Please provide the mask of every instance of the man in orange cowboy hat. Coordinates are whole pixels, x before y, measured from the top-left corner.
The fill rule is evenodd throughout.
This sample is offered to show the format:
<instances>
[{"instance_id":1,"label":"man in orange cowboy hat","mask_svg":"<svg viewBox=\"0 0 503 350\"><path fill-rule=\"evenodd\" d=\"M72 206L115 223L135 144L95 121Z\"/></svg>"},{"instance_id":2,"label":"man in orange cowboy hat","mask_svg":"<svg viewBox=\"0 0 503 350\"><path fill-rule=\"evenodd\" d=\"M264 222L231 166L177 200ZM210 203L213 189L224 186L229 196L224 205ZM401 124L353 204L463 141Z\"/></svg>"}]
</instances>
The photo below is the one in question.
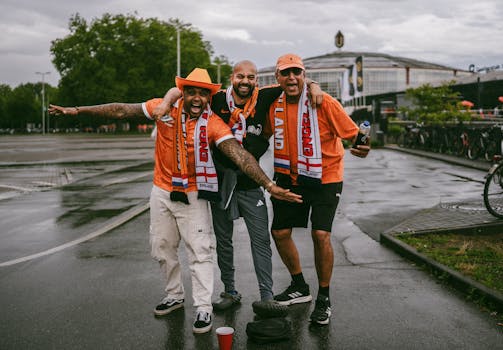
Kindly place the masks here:
<instances>
[{"instance_id":1,"label":"man in orange cowboy hat","mask_svg":"<svg viewBox=\"0 0 503 350\"><path fill-rule=\"evenodd\" d=\"M181 90L183 95L173 106L167 116L155 120L158 129L155 147L155 162L153 186L150 198L150 238L152 255L159 263L167 281L165 290L167 295L154 310L155 315L165 315L183 306L184 295L178 251L180 240L184 239L192 280L192 294L196 315L193 327L193 333L206 333L212 328L213 259L214 249L211 228L211 219L207 201L218 200L218 182L209 147L214 145L236 163L241 170L270 192L273 197L284 200L299 202L301 197L275 185L261 169L254 157L242 148L233 136L229 127L210 110L209 103L211 96L220 89L221 84L213 84L205 69L195 68L186 78L176 77L176 86ZM55 115L74 115L83 114L111 118L124 118L145 116L151 120L154 108L163 101L160 97L138 104L114 103L91 106L68 107L50 106L49 113Z\"/></svg>"}]
</instances>

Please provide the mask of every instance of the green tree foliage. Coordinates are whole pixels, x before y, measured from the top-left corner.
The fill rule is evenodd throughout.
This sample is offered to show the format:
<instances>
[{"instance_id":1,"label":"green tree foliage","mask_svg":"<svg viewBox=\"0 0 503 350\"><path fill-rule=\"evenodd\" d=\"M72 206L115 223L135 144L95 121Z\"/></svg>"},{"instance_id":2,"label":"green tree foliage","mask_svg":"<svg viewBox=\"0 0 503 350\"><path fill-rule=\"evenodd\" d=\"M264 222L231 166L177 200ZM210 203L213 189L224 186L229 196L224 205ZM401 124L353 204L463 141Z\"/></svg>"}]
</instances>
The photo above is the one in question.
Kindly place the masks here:
<instances>
[{"instance_id":1,"label":"green tree foliage","mask_svg":"<svg viewBox=\"0 0 503 350\"><path fill-rule=\"evenodd\" d=\"M7 102L12 92L12 90L9 85L4 84L0 84L0 128L10 128L10 125L11 121L9 117L9 115L7 111Z\"/></svg>"},{"instance_id":2,"label":"green tree foliage","mask_svg":"<svg viewBox=\"0 0 503 350\"><path fill-rule=\"evenodd\" d=\"M210 75L217 77L214 81L218 83L218 77L220 77L220 83L222 84L222 88L227 88L230 84L230 76L232 72L232 65L225 56L221 55L214 58L212 66L208 70Z\"/></svg>"},{"instance_id":3,"label":"green tree foliage","mask_svg":"<svg viewBox=\"0 0 503 350\"><path fill-rule=\"evenodd\" d=\"M89 105L116 102L127 102L132 103L141 102L154 97L162 97L168 89L174 86L177 72L177 27L180 34L180 76L185 77L196 67L207 68L213 81L217 81L217 66L211 62L212 48L210 43L203 40L201 32L193 28L191 24L185 24L176 19L171 19L167 22L152 18L140 18L135 15L117 15L105 14L100 18L88 22L76 13L70 18L69 25L70 34L63 38L54 40L51 45L52 61L61 76L57 98L54 102L63 105ZM73 126L95 126L109 122L98 118L86 117ZM69 126L67 121L60 121L61 125ZM231 70L225 58L227 66L223 69Z\"/></svg>"},{"instance_id":4,"label":"green tree foliage","mask_svg":"<svg viewBox=\"0 0 503 350\"><path fill-rule=\"evenodd\" d=\"M26 132L27 123L35 124L39 129L42 125L42 82L22 84L13 89L9 86L4 84L0 85L0 128L5 129L14 129L18 132ZM45 83L45 99L46 107L57 94L57 89Z\"/></svg>"},{"instance_id":5,"label":"green tree foliage","mask_svg":"<svg viewBox=\"0 0 503 350\"><path fill-rule=\"evenodd\" d=\"M21 84L8 93L5 103L6 118L4 127L13 128L22 131L26 130L26 124L29 123L42 124L41 109L41 83L38 84L28 83L26 84Z\"/></svg>"},{"instance_id":6,"label":"green tree foliage","mask_svg":"<svg viewBox=\"0 0 503 350\"><path fill-rule=\"evenodd\" d=\"M470 115L460 104L460 92L454 92L451 87L454 82L447 82L438 87L434 87L430 84L426 84L416 88L411 88L406 90L406 97L413 102L413 106L401 108L401 112L405 112L410 118L426 124L442 124L449 121L460 121L470 119Z\"/></svg>"},{"instance_id":7,"label":"green tree foliage","mask_svg":"<svg viewBox=\"0 0 503 350\"><path fill-rule=\"evenodd\" d=\"M214 71L210 58L212 51L210 43L203 40L201 33L189 24L184 24L177 20L166 22L153 18L142 19L132 15L115 15L107 14L89 23L78 14L70 18L69 26L70 34L64 38L53 40L51 47L54 65L61 75L59 90L59 103L67 105L84 105L114 102L139 102L157 96L161 96L173 85L177 67L177 28L180 28L181 56L181 75L185 76L197 66ZM216 73L212 78L216 80Z\"/></svg>"}]
</instances>

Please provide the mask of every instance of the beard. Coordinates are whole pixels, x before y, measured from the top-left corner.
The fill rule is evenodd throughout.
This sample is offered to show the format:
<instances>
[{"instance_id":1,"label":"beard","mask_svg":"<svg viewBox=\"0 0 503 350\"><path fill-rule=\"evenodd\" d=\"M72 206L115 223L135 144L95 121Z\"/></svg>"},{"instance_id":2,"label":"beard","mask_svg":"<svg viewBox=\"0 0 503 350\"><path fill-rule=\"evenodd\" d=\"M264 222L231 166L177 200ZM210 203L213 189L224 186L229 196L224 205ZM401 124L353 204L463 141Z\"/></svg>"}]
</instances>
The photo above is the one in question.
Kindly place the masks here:
<instances>
[{"instance_id":1,"label":"beard","mask_svg":"<svg viewBox=\"0 0 503 350\"><path fill-rule=\"evenodd\" d=\"M233 86L233 91L241 98L247 98L251 96L254 88L255 87L249 84L238 84L237 86ZM239 90L240 87L248 87L248 92L244 93Z\"/></svg>"}]
</instances>

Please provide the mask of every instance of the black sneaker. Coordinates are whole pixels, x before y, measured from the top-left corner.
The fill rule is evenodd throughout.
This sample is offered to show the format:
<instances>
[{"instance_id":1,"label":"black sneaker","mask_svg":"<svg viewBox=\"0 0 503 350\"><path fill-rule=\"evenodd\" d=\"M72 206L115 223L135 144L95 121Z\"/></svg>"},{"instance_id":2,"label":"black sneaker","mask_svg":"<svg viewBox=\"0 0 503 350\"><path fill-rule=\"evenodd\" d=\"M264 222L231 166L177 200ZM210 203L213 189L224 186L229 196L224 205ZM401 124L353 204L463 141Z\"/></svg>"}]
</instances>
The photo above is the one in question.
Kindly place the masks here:
<instances>
[{"instance_id":1,"label":"black sneaker","mask_svg":"<svg viewBox=\"0 0 503 350\"><path fill-rule=\"evenodd\" d=\"M288 307L284 305L279 304L276 300L269 300L265 301L256 301L252 303L252 306L254 313L263 318L285 317L288 313Z\"/></svg>"},{"instance_id":2,"label":"black sneaker","mask_svg":"<svg viewBox=\"0 0 503 350\"><path fill-rule=\"evenodd\" d=\"M205 333L209 331L212 327L212 318L210 313L203 311L198 311L193 325L193 332L196 333Z\"/></svg>"},{"instance_id":3,"label":"black sneaker","mask_svg":"<svg viewBox=\"0 0 503 350\"><path fill-rule=\"evenodd\" d=\"M222 311L230 308L231 307L240 303L242 297L240 293L236 292L236 294L226 292L222 292L220 295L220 299L215 302L212 303L213 307L216 311Z\"/></svg>"},{"instance_id":4,"label":"black sneaker","mask_svg":"<svg viewBox=\"0 0 503 350\"><path fill-rule=\"evenodd\" d=\"M310 317L310 321L322 325L326 325L330 322L331 310L331 306L329 298L325 296L319 295L316 300L314 309Z\"/></svg>"},{"instance_id":5,"label":"black sneaker","mask_svg":"<svg viewBox=\"0 0 503 350\"><path fill-rule=\"evenodd\" d=\"M300 303L304 303L309 302L313 299L309 291L309 285L305 284L304 286L298 286L293 283L289 286L286 290L280 294L274 296L274 300L275 300L281 305L290 305Z\"/></svg>"},{"instance_id":6,"label":"black sneaker","mask_svg":"<svg viewBox=\"0 0 503 350\"><path fill-rule=\"evenodd\" d=\"M165 297L161 302L161 303L156 306L154 310L155 315L160 316L168 314L173 311L179 308L183 308L184 299L175 299L167 297Z\"/></svg>"}]
</instances>

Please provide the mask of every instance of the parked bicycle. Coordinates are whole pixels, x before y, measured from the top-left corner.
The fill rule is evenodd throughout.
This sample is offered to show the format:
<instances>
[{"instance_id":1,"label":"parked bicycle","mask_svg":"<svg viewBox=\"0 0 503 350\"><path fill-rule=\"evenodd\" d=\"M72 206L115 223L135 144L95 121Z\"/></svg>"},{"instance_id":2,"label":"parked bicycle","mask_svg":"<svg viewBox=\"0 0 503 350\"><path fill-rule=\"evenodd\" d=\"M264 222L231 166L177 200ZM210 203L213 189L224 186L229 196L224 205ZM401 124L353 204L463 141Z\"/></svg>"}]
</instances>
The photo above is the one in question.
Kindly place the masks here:
<instances>
[{"instance_id":1,"label":"parked bicycle","mask_svg":"<svg viewBox=\"0 0 503 350\"><path fill-rule=\"evenodd\" d=\"M503 218L503 161L501 160L501 156L496 156L496 161L490 169L486 177L483 196L485 205L488 211L494 216L498 218Z\"/></svg>"}]
</instances>

